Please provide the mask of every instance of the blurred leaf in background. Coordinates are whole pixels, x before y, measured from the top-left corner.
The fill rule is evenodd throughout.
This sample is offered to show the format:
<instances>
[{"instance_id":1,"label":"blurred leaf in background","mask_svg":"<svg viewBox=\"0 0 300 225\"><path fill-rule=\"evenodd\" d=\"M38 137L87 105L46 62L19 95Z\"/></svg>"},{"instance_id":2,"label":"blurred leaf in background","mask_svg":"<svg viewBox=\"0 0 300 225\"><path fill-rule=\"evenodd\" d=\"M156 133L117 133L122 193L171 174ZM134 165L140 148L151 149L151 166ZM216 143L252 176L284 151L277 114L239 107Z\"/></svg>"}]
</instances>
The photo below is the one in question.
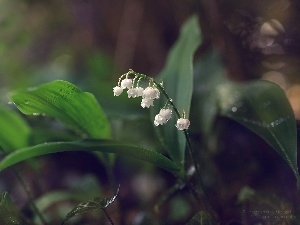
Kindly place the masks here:
<instances>
[{"instance_id":1,"label":"blurred leaf in background","mask_svg":"<svg viewBox=\"0 0 300 225\"><path fill-rule=\"evenodd\" d=\"M189 117L190 107L193 89L193 57L196 50L199 46L201 41L201 33L198 22L198 16L191 16L181 28L181 34L173 47L170 51L168 57L165 67L157 78L156 77L157 82L163 82L163 87L170 97L178 109L180 114L181 113L185 112L187 118ZM180 133L174 128L177 120L174 111L173 113L173 117L166 125L157 128L159 137L160 139L166 147L169 154L174 161L182 164L184 161L186 140L182 133ZM160 109L164 107L166 101L165 97L161 97L154 105L153 109L151 111L152 117L153 119Z\"/></svg>"},{"instance_id":2,"label":"blurred leaf in background","mask_svg":"<svg viewBox=\"0 0 300 225\"><path fill-rule=\"evenodd\" d=\"M6 153L8 153L15 150L29 145L30 141L31 129L25 120L17 113L10 109L0 105L0 123L1 127L0 132L0 148Z\"/></svg>"},{"instance_id":3,"label":"blurred leaf in background","mask_svg":"<svg viewBox=\"0 0 300 225\"><path fill-rule=\"evenodd\" d=\"M1 225L19 225L23 224L20 217L17 212L8 193L6 192L5 192L1 194L0 207L0 221Z\"/></svg>"}]
</instances>

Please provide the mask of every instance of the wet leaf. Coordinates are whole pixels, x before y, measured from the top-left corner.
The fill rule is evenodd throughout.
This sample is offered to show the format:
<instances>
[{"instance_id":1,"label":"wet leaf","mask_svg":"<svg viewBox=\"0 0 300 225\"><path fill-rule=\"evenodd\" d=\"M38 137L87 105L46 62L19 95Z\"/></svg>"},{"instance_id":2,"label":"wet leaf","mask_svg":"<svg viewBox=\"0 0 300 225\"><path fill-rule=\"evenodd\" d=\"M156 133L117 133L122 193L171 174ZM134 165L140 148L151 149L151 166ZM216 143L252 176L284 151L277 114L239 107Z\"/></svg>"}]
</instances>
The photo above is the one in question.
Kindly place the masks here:
<instances>
[{"instance_id":1,"label":"wet leaf","mask_svg":"<svg viewBox=\"0 0 300 225\"><path fill-rule=\"evenodd\" d=\"M104 209L108 207L108 206L114 202L117 197L119 193L120 185L117 189L115 194L110 198L95 198L94 201L98 203L101 207L101 208L105 208Z\"/></svg>"},{"instance_id":2,"label":"wet leaf","mask_svg":"<svg viewBox=\"0 0 300 225\"><path fill-rule=\"evenodd\" d=\"M0 224L3 225L21 225L21 219L20 219L10 198L8 193L7 192L3 192L1 196L0 209Z\"/></svg>"},{"instance_id":3,"label":"wet leaf","mask_svg":"<svg viewBox=\"0 0 300 225\"><path fill-rule=\"evenodd\" d=\"M119 186L115 194L110 198L96 198L92 201L85 202L81 203L77 206L70 212L67 215L62 224L64 224L70 219L74 217L82 214L85 213L100 209L105 210L110 204L114 202L119 192Z\"/></svg>"},{"instance_id":4,"label":"wet leaf","mask_svg":"<svg viewBox=\"0 0 300 225\"><path fill-rule=\"evenodd\" d=\"M297 148L296 123L293 111L283 90L278 85L265 81L256 81L252 82L239 84L229 83L223 84L218 86L217 89L221 114L234 120L240 123L251 130L256 133L264 139L279 153L292 169L299 183L300 181L297 166Z\"/></svg>"},{"instance_id":5,"label":"wet leaf","mask_svg":"<svg viewBox=\"0 0 300 225\"><path fill-rule=\"evenodd\" d=\"M52 153L68 151L95 151L107 153L115 153L115 154L129 157L145 161L151 163L156 166L160 167L177 175L179 172L180 168L177 164L161 154L157 152L153 151L147 149L134 146L124 145L114 141L108 140L84 140L86 141L70 142L53 142L40 144L35 146L27 147L19 149L14 152L9 154L0 161L0 171L6 168L15 164L34 157Z\"/></svg>"},{"instance_id":6,"label":"wet leaf","mask_svg":"<svg viewBox=\"0 0 300 225\"><path fill-rule=\"evenodd\" d=\"M158 82L163 81L163 85L165 90L172 99L177 108L181 114L185 111L187 117L189 116L193 87L193 56L197 48L199 47L201 39L201 35L196 15L192 16L182 27L179 38L171 50L164 68L156 79ZM174 161L179 163L183 163L184 159L186 141L182 132L178 132L175 126L177 119L173 112L173 118L165 125L161 127L158 127L160 133L159 135L161 139L167 147L168 152ZM166 103L166 98L162 97L154 104L153 110L151 112L153 118Z\"/></svg>"},{"instance_id":7,"label":"wet leaf","mask_svg":"<svg viewBox=\"0 0 300 225\"><path fill-rule=\"evenodd\" d=\"M22 117L12 110L9 109L2 106L0 106L0 128L1 126L0 133L0 148L2 148L5 153L7 153L19 148L21 148L29 145L30 128L26 122Z\"/></svg>"},{"instance_id":8,"label":"wet leaf","mask_svg":"<svg viewBox=\"0 0 300 225\"><path fill-rule=\"evenodd\" d=\"M63 224L64 224L70 219L76 216L78 216L84 213L90 212L92 211L101 209L101 208L98 203L97 203L93 201L88 201L90 202L85 202L81 203L77 206L70 212L68 213L66 217L62 223Z\"/></svg>"},{"instance_id":9,"label":"wet leaf","mask_svg":"<svg viewBox=\"0 0 300 225\"><path fill-rule=\"evenodd\" d=\"M10 98L16 105L21 112L27 115L35 115L46 114L56 118L91 138L110 138L110 126L106 116L94 96L90 93L80 91L76 86L66 81L57 80L36 87L23 90L16 91L10 94Z\"/></svg>"}]
</instances>

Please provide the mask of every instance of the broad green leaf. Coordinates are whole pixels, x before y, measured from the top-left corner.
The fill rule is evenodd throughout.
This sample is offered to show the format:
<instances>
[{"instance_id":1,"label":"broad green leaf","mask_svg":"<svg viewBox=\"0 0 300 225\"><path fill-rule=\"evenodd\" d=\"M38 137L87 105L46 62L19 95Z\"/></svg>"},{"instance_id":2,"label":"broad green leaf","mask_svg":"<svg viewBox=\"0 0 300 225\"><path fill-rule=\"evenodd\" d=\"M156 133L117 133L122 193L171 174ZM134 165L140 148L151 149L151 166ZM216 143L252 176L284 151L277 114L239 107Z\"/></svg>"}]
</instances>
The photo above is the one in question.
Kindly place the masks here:
<instances>
[{"instance_id":1,"label":"broad green leaf","mask_svg":"<svg viewBox=\"0 0 300 225\"><path fill-rule=\"evenodd\" d=\"M20 225L22 224L21 219L20 219L10 198L8 193L6 192L5 192L1 194L0 209L0 224L3 225Z\"/></svg>"},{"instance_id":2,"label":"broad green leaf","mask_svg":"<svg viewBox=\"0 0 300 225\"><path fill-rule=\"evenodd\" d=\"M195 128L201 131L206 137L213 132L213 126L216 117L218 113L217 100L217 92L215 91L215 87L225 82L228 82L224 76L224 69L219 56L216 52L212 51L205 54L199 59L195 62L194 75L194 90L192 104L193 109L190 116Z\"/></svg>"},{"instance_id":3,"label":"broad green leaf","mask_svg":"<svg viewBox=\"0 0 300 225\"><path fill-rule=\"evenodd\" d=\"M217 225L218 223L213 220L211 216L207 213L203 211L201 211L197 213L186 225Z\"/></svg>"},{"instance_id":4,"label":"broad green leaf","mask_svg":"<svg viewBox=\"0 0 300 225\"><path fill-rule=\"evenodd\" d=\"M192 114L192 120L198 124L201 131L206 135L210 133L216 113L223 115L235 120L255 132L267 141L288 163L298 178L296 155L296 126L293 112L283 91L277 85L262 81L235 84L231 82L222 75L223 68L216 54L205 55L195 66L195 83L193 107L198 113Z\"/></svg>"},{"instance_id":5,"label":"broad green leaf","mask_svg":"<svg viewBox=\"0 0 300 225\"><path fill-rule=\"evenodd\" d=\"M65 224L65 222L74 217L82 214L88 212L101 209L104 210L111 204L114 202L119 192L119 188L118 188L115 194L110 198L96 198L92 201L85 202L81 203L77 206L70 212L67 215L62 224Z\"/></svg>"},{"instance_id":6,"label":"broad green leaf","mask_svg":"<svg viewBox=\"0 0 300 225\"><path fill-rule=\"evenodd\" d=\"M119 155L126 156L148 162L171 172L177 175L180 169L177 164L172 161L159 153L146 149L138 147L125 145L120 144L113 141L107 140L85 140L87 141L71 142L59 142L45 143L30 147L26 147L15 151L4 157L0 163L0 171L6 168L15 164L34 157L52 153L68 151L95 151L107 153L114 153Z\"/></svg>"},{"instance_id":7,"label":"broad green leaf","mask_svg":"<svg viewBox=\"0 0 300 225\"><path fill-rule=\"evenodd\" d=\"M267 81L253 81L255 82L243 83L240 84L228 83L217 86L217 90L219 98L219 105L221 112L221 114L234 120L240 123L251 130L256 133L264 139L281 155L291 168L295 175L299 183L299 175L297 167L297 148L296 123L293 111L283 90L279 86Z\"/></svg>"},{"instance_id":8,"label":"broad green leaf","mask_svg":"<svg viewBox=\"0 0 300 225\"><path fill-rule=\"evenodd\" d=\"M7 108L0 106L0 128L1 126L0 133L0 148L2 148L5 153L7 153L19 148L21 148L29 145L30 128L29 127L27 123L15 112Z\"/></svg>"},{"instance_id":9,"label":"broad green leaf","mask_svg":"<svg viewBox=\"0 0 300 225\"><path fill-rule=\"evenodd\" d=\"M94 96L90 93L80 91L76 86L66 81L57 80L36 87L23 90L16 91L10 94L10 98L17 106L21 112L28 115L33 114L33 115L44 114L54 117L60 120L64 123L72 127L91 138L110 138L110 128L109 123L101 107L98 103Z\"/></svg>"},{"instance_id":10,"label":"broad green leaf","mask_svg":"<svg viewBox=\"0 0 300 225\"><path fill-rule=\"evenodd\" d=\"M178 109L180 113L185 112L187 118L189 114L193 89L193 56L200 43L201 37L198 21L196 16L193 16L184 24L181 30L180 36L175 45L171 50L168 56L166 64L160 75L156 79L158 82L163 81L163 85L166 92L172 99L173 102ZM168 152L174 161L182 164L184 160L186 140L182 132L178 132L175 126L177 119L176 115L173 112L173 117L166 125L159 127L160 131L159 137L167 147ZM160 109L166 104L166 98L161 96L160 99L155 102L152 112L152 118L156 114L158 114Z\"/></svg>"}]
</instances>

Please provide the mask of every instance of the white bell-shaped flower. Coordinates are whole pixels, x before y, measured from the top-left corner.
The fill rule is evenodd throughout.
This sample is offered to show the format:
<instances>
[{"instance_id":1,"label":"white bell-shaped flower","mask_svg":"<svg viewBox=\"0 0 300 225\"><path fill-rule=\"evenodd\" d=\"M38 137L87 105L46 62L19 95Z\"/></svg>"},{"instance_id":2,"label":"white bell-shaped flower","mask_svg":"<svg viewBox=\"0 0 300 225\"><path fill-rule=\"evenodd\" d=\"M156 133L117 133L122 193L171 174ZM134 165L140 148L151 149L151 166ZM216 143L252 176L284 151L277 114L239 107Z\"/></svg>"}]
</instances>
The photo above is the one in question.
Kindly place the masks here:
<instances>
[{"instance_id":1,"label":"white bell-shaped flower","mask_svg":"<svg viewBox=\"0 0 300 225\"><path fill-rule=\"evenodd\" d=\"M159 113L159 115L160 115L166 119L167 122L171 117L172 115L172 110L168 108L166 109L161 109Z\"/></svg>"},{"instance_id":2,"label":"white bell-shaped flower","mask_svg":"<svg viewBox=\"0 0 300 225\"><path fill-rule=\"evenodd\" d=\"M113 88L114 96L119 96L123 91L123 89L121 87L117 86Z\"/></svg>"},{"instance_id":3,"label":"white bell-shaped flower","mask_svg":"<svg viewBox=\"0 0 300 225\"><path fill-rule=\"evenodd\" d=\"M159 99L160 95L160 91L156 88L154 88L155 94L154 98L157 99Z\"/></svg>"},{"instance_id":4,"label":"white bell-shaped flower","mask_svg":"<svg viewBox=\"0 0 300 225\"><path fill-rule=\"evenodd\" d=\"M136 87L137 93L137 97L141 97L143 94L144 89L141 87Z\"/></svg>"},{"instance_id":5,"label":"white bell-shaped flower","mask_svg":"<svg viewBox=\"0 0 300 225\"><path fill-rule=\"evenodd\" d=\"M188 129L189 125L190 125L190 121L187 119L183 118L179 118L177 121L177 124L174 126L176 126L178 130L184 130Z\"/></svg>"},{"instance_id":6,"label":"white bell-shaped flower","mask_svg":"<svg viewBox=\"0 0 300 225\"><path fill-rule=\"evenodd\" d=\"M141 104L141 105L144 109L145 107L148 108L151 106L153 106L153 99L147 99L143 98Z\"/></svg>"},{"instance_id":7,"label":"white bell-shaped flower","mask_svg":"<svg viewBox=\"0 0 300 225\"><path fill-rule=\"evenodd\" d=\"M159 94L157 93L159 93L158 89L151 87L147 87L143 92L142 98L143 97L145 99L154 99L159 98Z\"/></svg>"},{"instance_id":8,"label":"white bell-shaped flower","mask_svg":"<svg viewBox=\"0 0 300 225\"><path fill-rule=\"evenodd\" d=\"M122 80L121 83L121 88L123 89L127 89L125 88L130 89L132 86L132 79L130 79L126 78Z\"/></svg>"},{"instance_id":9,"label":"white bell-shaped flower","mask_svg":"<svg viewBox=\"0 0 300 225\"><path fill-rule=\"evenodd\" d=\"M158 113L155 117L154 124L156 126L165 124L167 122L166 118L165 118L159 114Z\"/></svg>"},{"instance_id":10,"label":"white bell-shaped flower","mask_svg":"<svg viewBox=\"0 0 300 225\"><path fill-rule=\"evenodd\" d=\"M128 93L128 98L132 98L130 97L134 98L138 96L138 94L136 88L130 88L129 90L128 88L127 95Z\"/></svg>"},{"instance_id":11,"label":"white bell-shaped flower","mask_svg":"<svg viewBox=\"0 0 300 225\"><path fill-rule=\"evenodd\" d=\"M168 108L169 109L161 109L159 113L159 115L158 113L155 117L154 124L156 126L165 124L171 117L172 113L172 110Z\"/></svg>"}]
</instances>

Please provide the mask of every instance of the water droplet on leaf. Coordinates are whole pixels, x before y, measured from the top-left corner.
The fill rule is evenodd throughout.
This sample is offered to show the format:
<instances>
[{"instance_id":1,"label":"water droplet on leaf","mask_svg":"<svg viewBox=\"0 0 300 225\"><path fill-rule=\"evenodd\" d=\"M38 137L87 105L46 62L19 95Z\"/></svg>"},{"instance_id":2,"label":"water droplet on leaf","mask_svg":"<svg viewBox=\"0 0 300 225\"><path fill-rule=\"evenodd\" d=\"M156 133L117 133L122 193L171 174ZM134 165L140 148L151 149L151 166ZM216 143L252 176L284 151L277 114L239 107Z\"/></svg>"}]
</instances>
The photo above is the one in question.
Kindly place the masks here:
<instances>
[{"instance_id":1,"label":"water droplet on leaf","mask_svg":"<svg viewBox=\"0 0 300 225\"><path fill-rule=\"evenodd\" d=\"M231 111L232 109L232 112L236 112L237 111L237 107L232 107Z\"/></svg>"}]
</instances>

